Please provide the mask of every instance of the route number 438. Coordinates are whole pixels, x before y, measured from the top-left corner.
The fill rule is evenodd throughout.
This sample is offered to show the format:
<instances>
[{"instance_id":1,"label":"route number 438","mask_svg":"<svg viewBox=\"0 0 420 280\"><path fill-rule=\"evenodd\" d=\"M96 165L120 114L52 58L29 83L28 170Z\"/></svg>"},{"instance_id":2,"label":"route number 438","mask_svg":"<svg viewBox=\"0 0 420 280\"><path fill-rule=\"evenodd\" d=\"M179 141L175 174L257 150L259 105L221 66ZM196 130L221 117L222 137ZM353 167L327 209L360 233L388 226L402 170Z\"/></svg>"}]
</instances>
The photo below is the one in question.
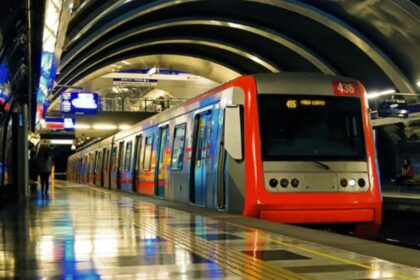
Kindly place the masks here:
<instances>
[{"instance_id":1,"label":"route number 438","mask_svg":"<svg viewBox=\"0 0 420 280\"><path fill-rule=\"evenodd\" d=\"M334 95L347 96L359 96L358 88L356 83L349 82L335 81L333 83L333 87Z\"/></svg>"}]
</instances>

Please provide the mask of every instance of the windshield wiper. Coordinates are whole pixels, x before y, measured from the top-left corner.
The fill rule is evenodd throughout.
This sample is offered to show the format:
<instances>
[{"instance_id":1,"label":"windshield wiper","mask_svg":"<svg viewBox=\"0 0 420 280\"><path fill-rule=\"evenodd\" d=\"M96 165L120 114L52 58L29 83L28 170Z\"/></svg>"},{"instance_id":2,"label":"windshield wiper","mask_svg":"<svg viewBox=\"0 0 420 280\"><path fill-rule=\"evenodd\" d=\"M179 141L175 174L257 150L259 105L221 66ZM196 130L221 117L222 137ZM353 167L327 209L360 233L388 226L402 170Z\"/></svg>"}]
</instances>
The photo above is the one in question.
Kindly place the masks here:
<instances>
[{"instance_id":1,"label":"windshield wiper","mask_svg":"<svg viewBox=\"0 0 420 280\"><path fill-rule=\"evenodd\" d=\"M329 170L330 170L330 167L326 164L323 163L319 161L312 161L315 163L323 167L324 169Z\"/></svg>"}]
</instances>

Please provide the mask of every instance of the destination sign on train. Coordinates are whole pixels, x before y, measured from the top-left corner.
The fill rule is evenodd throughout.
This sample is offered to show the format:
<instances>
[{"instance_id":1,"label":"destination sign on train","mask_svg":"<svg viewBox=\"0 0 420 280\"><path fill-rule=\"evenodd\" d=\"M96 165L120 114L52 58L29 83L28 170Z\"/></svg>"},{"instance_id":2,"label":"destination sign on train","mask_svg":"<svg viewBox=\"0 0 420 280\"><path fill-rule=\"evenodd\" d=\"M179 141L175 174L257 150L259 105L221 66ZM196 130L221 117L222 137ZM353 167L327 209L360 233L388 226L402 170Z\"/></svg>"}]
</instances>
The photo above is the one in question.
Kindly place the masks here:
<instances>
[{"instance_id":1,"label":"destination sign on train","mask_svg":"<svg viewBox=\"0 0 420 280\"><path fill-rule=\"evenodd\" d=\"M290 99L286 101L286 104L287 108L294 109L298 107L299 106L324 106L326 105L326 101L325 100L315 99L317 100L307 99L298 100L294 99Z\"/></svg>"}]
</instances>

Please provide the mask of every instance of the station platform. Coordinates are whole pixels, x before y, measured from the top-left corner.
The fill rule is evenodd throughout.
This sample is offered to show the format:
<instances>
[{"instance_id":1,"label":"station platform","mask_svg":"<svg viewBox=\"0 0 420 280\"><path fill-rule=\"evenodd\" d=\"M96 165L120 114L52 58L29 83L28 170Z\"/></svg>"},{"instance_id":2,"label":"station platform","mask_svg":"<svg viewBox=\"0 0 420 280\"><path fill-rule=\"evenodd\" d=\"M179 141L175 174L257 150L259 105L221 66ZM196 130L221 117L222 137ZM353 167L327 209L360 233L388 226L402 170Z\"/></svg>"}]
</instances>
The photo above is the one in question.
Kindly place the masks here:
<instances>
[{"instance_id":1,"label":"station platform","mask_svg":"<svg viewBox=\"0 0 420 280\"><path fill-rule=\"evenodd\" d=\"M382 193L383 201L383 209L386 210L398 211L413 212L420 213L420 192L411 190L398 192L388 190Z\"/></svg>"},{"instance_id":2,"label":"station platform","mask_svg":"<svg viewBox=\"0 0 420 280\"><path fill-rule=\"evenodd\" d=\"M58 180L48 196L34 193L30 200L8 205L0 213L1 234L0 239L0 278L41 279L45 278L72 279L263 279L420 279L420 251L398 247L331 233L237 216L126 193L79 185Z\"/></svg>"}]
</instances>

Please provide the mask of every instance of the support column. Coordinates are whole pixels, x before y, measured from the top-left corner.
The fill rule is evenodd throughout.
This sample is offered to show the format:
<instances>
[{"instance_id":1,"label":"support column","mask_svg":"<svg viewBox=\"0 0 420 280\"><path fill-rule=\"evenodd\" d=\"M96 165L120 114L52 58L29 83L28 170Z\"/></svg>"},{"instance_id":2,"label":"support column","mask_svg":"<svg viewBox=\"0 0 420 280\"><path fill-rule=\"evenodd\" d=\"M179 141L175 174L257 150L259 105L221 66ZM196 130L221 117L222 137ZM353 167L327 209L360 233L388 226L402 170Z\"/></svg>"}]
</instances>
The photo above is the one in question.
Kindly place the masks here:
<instances>
[{"instance_id":1,"label":"support column","mask_svg":"<svg viewBox=\"0 0 420 280\"><path fill-rule=\"evenodd\" d=\"M17 114L14 119L15 123L15 130L16 136L13 136L15 145L16 157L16 165L15 163L16 170L12 170L15 175L15 180L13 180L16 185L17 191L17 199L24 198L28 197L29 193L28 189L29 179L28 147L28 104L20 104Z\"/></svg>"}]
</instances>

